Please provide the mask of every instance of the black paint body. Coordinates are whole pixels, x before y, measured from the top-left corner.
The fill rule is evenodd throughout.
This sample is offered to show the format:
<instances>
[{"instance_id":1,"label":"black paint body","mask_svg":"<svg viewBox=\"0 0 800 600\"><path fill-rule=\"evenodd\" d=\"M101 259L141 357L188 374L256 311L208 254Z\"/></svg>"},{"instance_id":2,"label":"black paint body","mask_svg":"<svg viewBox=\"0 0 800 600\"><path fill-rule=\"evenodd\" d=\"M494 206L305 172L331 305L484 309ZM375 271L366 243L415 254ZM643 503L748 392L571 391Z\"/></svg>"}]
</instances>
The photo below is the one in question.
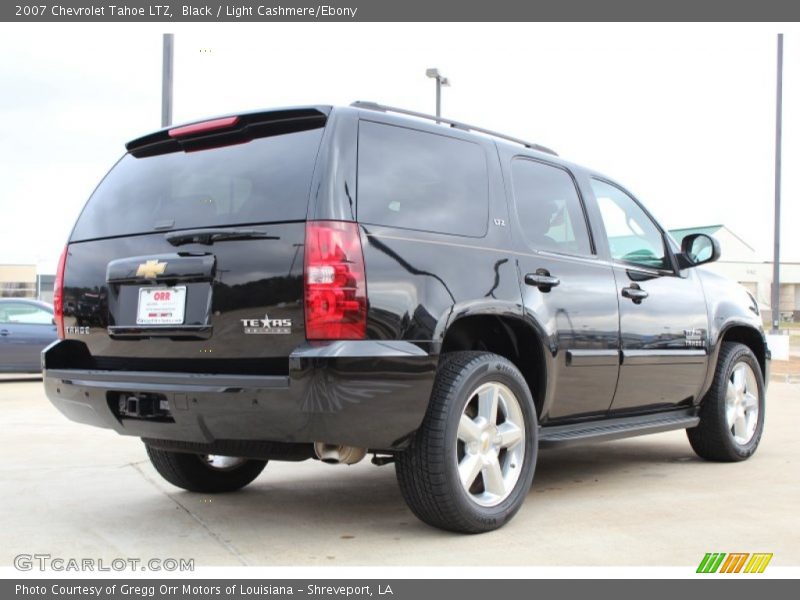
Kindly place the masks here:
<instances>
[{"instance_id":1,"label":"black paint body","mask_svg":"<svg viewBox=\"0 0 800 600\"><path fill-rule=\"evenodd\" d=\"M314 108L327 117L310 185L307 219L358 221L358 127L363 120L451 136L478 144L485 155L488 177L488 211L484 236L472 237L359 223L367 277L368 316L366 341L307 343L304 334L303 285L304 220L237 224L262 232L266 238L172 246L163 231L69 243L65 279L65 326L89 327L89 334L70 334L43 354L47 397L71 419L146 438L208 443L224 440L346 444L378 450L401 449L423 420L441 351L507 348L531 384L542 426L690 408L699 403L710 384L722 340L743 341L752 347L766 375L769 358L759 317L745 289L701 269L679 269L663 272L613 262L589 180L595 173L547 154L439 125L356 108ZM527 157L566 169L576 182L593 242L591 256L570 256L531 248L516 215L509 164L514 157ZM141 285L187 285L188 302L185 325L153 331L135 326L136 295ZM170 417L161 420L125 419L112 406L119 394L158 393L170 403ZM291 318L290 335L243 335L242 319ZM137 266L152 258L167 262L168 270L145 282L134 274ZM526 275L547 271L561 282L550 290L526 284ZM637 304L621 295L632 281L648 292L648 298ZM686 347L687 330L701 331L701 345Z\"/></svg>"}]
</instances>

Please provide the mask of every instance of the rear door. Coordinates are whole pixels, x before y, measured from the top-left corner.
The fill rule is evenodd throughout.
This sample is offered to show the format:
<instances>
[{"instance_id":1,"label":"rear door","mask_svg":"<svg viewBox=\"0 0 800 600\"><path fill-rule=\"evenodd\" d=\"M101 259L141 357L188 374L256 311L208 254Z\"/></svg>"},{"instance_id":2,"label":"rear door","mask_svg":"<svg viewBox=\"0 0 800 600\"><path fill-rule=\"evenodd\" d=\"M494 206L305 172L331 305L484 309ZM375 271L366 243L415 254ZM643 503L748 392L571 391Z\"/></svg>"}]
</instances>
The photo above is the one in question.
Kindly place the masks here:
<instances>
[{"instance_id":1,"label":"rear door","mask_svg":"<svg viewBox=\"0 0 800 600\"><path fill-rule=\"evenodd\" d=\"M554 357L554 371L547 384L551 405L543 407L547 418L563 418L605 413L612 401L619 367L618 306L612 268L599 259L587 226L585 207L573 174L565 167L522 156L502 161L507 170L506 180L511 182L512 199L515 214L513 233L519 251L518 260L525 311L540 328Z\"/></svg>"},{"instance_id":2,"label":"rear door","mask_svg":"<svg viewBox=\"0 0 800 600\"><path fill-rule=\"evenodd\" d=\"M326 121L324 112L303 109L237 117L152 135L128 144L129 151L98 186L79 219L70 240L65 273L65 322L68 336L87 344L89 366L111 369L257 373L288 373L288 354L304 341L303 290L303 249L311 183Z\"/></svg>"},{"instance_id":3,"label":"rear door","mask_svg":"<svg viewBox=\"0 0 800 600\"><path fill-rule=\"evenodd\" d=\"M704 295L697 273L692 268L678 273L663 231L630 194L611 182L593 178L591 184L603 223L613 263L620 309L620 328L622 351L622 362L612 411L666 408L694 400L705 378L708 362L708 320Z\"/></svg>"}]
</instances>

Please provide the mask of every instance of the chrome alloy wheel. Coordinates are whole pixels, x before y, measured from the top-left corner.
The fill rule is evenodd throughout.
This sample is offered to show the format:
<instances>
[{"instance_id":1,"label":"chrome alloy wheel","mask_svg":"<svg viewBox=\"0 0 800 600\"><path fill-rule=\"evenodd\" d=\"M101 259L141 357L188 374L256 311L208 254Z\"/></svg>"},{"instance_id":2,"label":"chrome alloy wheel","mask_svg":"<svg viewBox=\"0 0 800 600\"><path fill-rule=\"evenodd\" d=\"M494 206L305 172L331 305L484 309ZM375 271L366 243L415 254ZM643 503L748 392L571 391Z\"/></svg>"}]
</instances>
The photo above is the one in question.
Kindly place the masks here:
<instances>
[{"instance_id":1,"label":"chrome alloy wheel","mask_svg":"<svg viewBox=\"0 0 800 600\"><path fill-rule=\"evenodd\" d=\"M742 445L748 444L754 436L759 418L759 390L756 376L752 369L747 363L739 362L734 366L727 384L725 399L726 420L728 428L737 444Z\"/></svg>"},{"instance_id":2,"label":"chrome alloy wheel","mask_svg":"<svg viewBox=\"0 0 800 600\"><path fill-rule=\"evenodd\" d=\"M466 402L460 419L457 434L457 456L459 477L463 488L475 503L487 507L497 506L510 495L520 476L525 455L525 425L524 416L519 400L507 386L496 382L489 382L479 386Z\"/></svg>"},{"instance_id":3,"label":"chrome alloy wheel","mask_svg":"<svg viewBox=\"0 0 800 600\"><path fill-rule=\"evenodd\" d=\"M217 470L230 470L239 467L247 461L243 458L217 455L204 455L199 457L208 467Z\"/></svg>"}]
</instances>

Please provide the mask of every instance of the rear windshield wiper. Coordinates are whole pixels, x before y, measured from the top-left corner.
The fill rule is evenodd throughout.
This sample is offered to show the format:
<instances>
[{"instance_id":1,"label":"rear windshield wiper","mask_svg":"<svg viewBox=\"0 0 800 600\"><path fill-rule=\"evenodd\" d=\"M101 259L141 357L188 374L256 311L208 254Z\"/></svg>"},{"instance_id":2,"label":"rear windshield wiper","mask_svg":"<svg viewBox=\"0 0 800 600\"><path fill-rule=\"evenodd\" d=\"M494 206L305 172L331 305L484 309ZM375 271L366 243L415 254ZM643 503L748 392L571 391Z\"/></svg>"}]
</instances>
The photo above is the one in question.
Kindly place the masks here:
<instances>
[{"instance_id":1,"label":"rear windshield wiper","mask_svg":"<svg viewBox=\"0 0 800 600\"><path fill-rule=\"evenodd\" d=\"M249 240L253 239L276 240L281 238L278 236L273 236L261 231L248 229L234 229L227 228L223 229L205 229L182 231L166 234L165 240L174 246L178 246L190 243L196 243L206 245L210 245L218 241L226 241Z\"/></svg>"}]
</instances>

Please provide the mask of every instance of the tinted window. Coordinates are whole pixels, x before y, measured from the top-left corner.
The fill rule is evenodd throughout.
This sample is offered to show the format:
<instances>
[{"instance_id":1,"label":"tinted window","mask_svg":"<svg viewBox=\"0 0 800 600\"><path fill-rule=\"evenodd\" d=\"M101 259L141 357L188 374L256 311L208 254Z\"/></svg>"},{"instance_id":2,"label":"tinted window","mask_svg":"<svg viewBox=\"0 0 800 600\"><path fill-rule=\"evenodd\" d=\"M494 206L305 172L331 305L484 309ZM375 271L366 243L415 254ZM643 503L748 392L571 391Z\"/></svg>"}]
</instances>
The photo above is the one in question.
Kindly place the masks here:
<instances>
[{"instance_id":1,"label":"tinted window","mask_svg":"<svg viewBox=\"0 0 800 600\"><path fill-rule=\"evenodd\" d=\"M163 230L248 223L301 220L306 218L310 184L323 129L306 131L256 139L246 143L193 152L177 152L142 158L125 155L102 182L90 199L80 217L73 234L75 240Z\"/></svg>"},{"instance_id":2,"label":"tinted window","mask_svg":"<svg viewBox=\"0 0 800 600\"><path fill-rule=\"evenodd\" d=\"M603 181L592 179L592 187L596 197L608 238L611 254L614 259L643 266L662 269L668 268L662 234L656 225L633 199L619 188Z\"/></svg>"},{"instance_id":3,"label":"tinted window","mask_svg":"<svg viewBox=\"0 0 800 600\"><path fill-rule=\"evenodd\" d=\"M588 255L592 253L584 212L573 180L569 173L563 169L535 161L515 158L512 162L512 174L514 195L520 226L527 240L534 248L562 253Z\"/></svg>"},{"instance_id":4,"label":"tinted window","mask_svg":"<svg viewBox=\"0 0 800 600\"><path fill-rule=\"evenodd\" d=\"M46 310L33 304L21 303L2 303L0 306L0 324L52 324L53 320L53 313Z\"/></svg>"},{"instance_id":5,"label":"tinted window","mask_svg":"<svg viewBox=\"0 0 800 600\"><path fill-rule=\"evenodd\" d=\"M486 233L488 213L488 184L486 160L483 149L477 144L459 139L392 126L361 121L359 129L358 186L358 217L361 222L397 227L479 237Z\"/></svg>"}]
</instances>

